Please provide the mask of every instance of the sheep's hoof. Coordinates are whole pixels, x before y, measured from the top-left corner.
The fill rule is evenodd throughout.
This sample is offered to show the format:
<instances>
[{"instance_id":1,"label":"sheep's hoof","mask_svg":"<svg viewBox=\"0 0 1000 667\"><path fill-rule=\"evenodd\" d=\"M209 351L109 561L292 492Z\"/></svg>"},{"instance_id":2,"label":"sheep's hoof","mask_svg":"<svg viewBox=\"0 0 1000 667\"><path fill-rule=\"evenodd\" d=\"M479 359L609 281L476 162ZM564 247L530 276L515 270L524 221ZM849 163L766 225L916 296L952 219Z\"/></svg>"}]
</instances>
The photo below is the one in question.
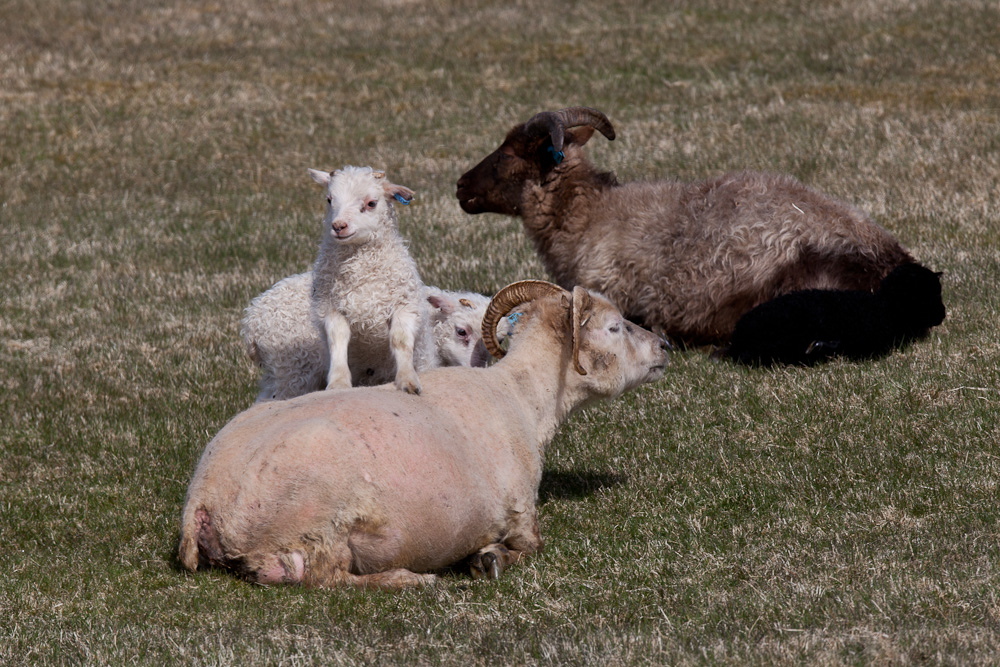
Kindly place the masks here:
<instances>
[{"instance_id":1,"label":"sheep's hoof","mask_svg":"<svg viewBox=\"0 0 1000 667\"><path fill-rule=\"evenodd\" d=\"M496 544L485 548L471 557L470 562L470 566L471 576L475 579L485 578L494 580L499 578L505 568L505 559L509 557L509 551L501 544Z\"/></svg>"},{"instance_id":2,"label":"sheep's hoof","mask_svg":"<svg viewBox=\"0 0 1000 667\"><path fill-rule=\"evenodd\" d=\"M474 579L480 579L485 578L494 580L499 578L502 570L499 560L495 554L491 553L477 554L473 559L471 565L471 574Z\"/></svg>"},{"instance_id":3,"label":"sheep's hoof","mask_svg":"<svg viewBox=\"0 0 1000 667\"><path fill-rule=\"evenodd\" d=\"M825 354L829 355L834 354L839 345L839 341L829 341L813 340L807 347L805 354L809 356L820 354Z\"/></svg>"}]
</instances>

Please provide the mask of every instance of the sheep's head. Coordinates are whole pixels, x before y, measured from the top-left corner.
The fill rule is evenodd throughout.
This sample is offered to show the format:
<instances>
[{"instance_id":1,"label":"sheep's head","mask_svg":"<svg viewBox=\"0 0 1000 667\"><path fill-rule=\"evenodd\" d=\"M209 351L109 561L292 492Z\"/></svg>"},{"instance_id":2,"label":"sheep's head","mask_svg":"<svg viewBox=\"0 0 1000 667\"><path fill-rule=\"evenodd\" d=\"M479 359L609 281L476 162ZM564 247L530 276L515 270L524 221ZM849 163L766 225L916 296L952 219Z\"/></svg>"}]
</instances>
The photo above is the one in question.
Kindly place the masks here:
<instances>
[{"instance_id":1,"label":"sheep's head","mask_svg":"<svg viewBox=\"0 0 1000 667\"><path fill-rule=\"evenodd\" d=\"M876 293L891 318L895 333L906 338L915 338L923 336L929 329L942 323L946 316L946 310L942 300L941 273L935 272L917 263L905 263L894 268L882 281Z\"/></svg>"},{"instance_id":2,"label":"sheep's head","mask_svg":"<svg viewBox=\"0 0 1000 667\"><path fill-rule=\"evenodd\" d=\"M526 185L537 182L562 161L565 149L572 145L583 146L597 130L610 140L615 138L614 128L602 112L586 107L574 107L552 112L538 113L526 122L513 128L499 147L462 176L457 183L457 197L463 210L471 214L490 212L517 215L521 213L521 198Z\"/></svg>"},{"instance_id":3,"label":"sheep's head","mask_svg":"<svg viewBox=\"0 0 1000 667\"><path fill-rule=\"evenodd\" d=\"M644 383L653 381L662 376L667 360L668 343L656 335L624 319L618 309L606 297L577 286L571 292L545 281L524 281L507 286L495 296L488 307L482 324L484 345L497 359L506 356L496 338L496 325L513 310L538 299L558 302L554 312L560 313L549 324L563 343L571 368L567 369L571 376L578 378L574 383L583 385L592 397L613 397Z\"/></svg>"},{"instance_id":4,"label":"sheep's head","mask_svg":"<svg viewBox=\"0 0 1000 667\"><path fill-rule=\"evenodd\" d=\"M425 295L432 308L433 332L437 348L444 366L485 366L489 357L481 340L481 324L490 299L483 295L470 292L451 292L434 287L424 286Z\"/></svg>"},{"instance_id":5,"label":"sheep's head","mask_svg":"<svg viewBox=\"0 0 1000 667\"><path fill-rule=\"evenodd\" d=\"M393 184L386 179L384 171L376 171L369 167L346 166L341 169L331 172L309 169L310 174L314 181L325 187L328 205L323 226L337 243L358 244L368 241L388 220L391 225L396 224L393 216L383 214L392 208L393 198L408 204L414 195L413 191L403 186Z\"/></svg>"}]
</instances>

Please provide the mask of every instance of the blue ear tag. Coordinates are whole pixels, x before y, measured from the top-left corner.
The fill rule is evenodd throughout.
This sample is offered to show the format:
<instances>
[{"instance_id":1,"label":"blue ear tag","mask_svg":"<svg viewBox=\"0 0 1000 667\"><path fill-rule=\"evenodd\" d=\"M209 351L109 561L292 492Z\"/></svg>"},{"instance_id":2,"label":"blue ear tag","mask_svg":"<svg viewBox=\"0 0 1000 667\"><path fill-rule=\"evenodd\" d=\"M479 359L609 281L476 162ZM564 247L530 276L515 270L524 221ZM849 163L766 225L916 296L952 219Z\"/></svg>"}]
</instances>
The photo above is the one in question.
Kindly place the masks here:
<instances>
[{"instance_id":1,"label":"blue ear tag","mask_svg":"<svg viewBox=\"0 0 1000 667\"><path fill-rule=\"evenodd\" d=\"M552 145L547 148L547 152L551 153L554 161L557 165L561 163L565 156L563 151L556 151Z\"/></svg>"},{"instance_id":2,"label":"blue ear tag","mask_svg":"<svg viewBox=\"0 0 1000 667\"><path fill-rule=\"evenodd\" d=\"M402 195L398 194L395 194L394 197L396 200L405 205L409 205L411 201L410 199L405 199Z\"/></svg>"},{"instance_id":3,"label":"blue ear tag","mask_svg":"<svg viewBox=\"0 0 1000 667\"><path fill-rule=\"evenodd\" d=\"M511 327L517 324L519 320L523 313L518 312L516 313L512 313L507 316L508 321Z\"/></svg>"}]
</instances>

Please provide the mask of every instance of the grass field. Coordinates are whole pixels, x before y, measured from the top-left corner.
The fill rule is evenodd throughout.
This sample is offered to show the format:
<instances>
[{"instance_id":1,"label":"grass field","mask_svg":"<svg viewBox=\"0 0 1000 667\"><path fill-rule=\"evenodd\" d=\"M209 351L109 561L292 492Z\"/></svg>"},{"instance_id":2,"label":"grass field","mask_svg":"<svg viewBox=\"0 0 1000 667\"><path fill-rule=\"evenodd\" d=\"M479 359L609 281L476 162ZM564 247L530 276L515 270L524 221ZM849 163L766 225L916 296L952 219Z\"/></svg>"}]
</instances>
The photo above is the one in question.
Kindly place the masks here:
<instances>
[{"instance_id":1,"label":"grass field","mask_svg":"<svg viewBox=\"0 0 1000 667\"><path fill-rule=\"evenodd\" d=\"M1000 7L996 2L945 0L680 0L676 2L279 1L1 0L0 5L0 664L687 664L987 664L1000 656L1000 341ZM929 338L878 362L767 370L734 368L694 351L675 354L664 380L572 417L548 449L539 509L546 550L490 583L448 573L437 587L399 594L258 587L218 572L185 573L175 560L180 511L188 481L206 441L255 397L256 374L241 349L237 322L248 299L314 260L324 201L305 169L372 164L419 193L400 224L428 284L491 292L516 279L547 277L516 219L463 215L453 195L457 177L499 143L508 129L537 111L579 104L603 109L618 129L617 141L592 140L591 158L625 179L665 176L694 179L742 167L786 172L868 211L943 278L948 318Z\"/></svg>"}]
</instances>

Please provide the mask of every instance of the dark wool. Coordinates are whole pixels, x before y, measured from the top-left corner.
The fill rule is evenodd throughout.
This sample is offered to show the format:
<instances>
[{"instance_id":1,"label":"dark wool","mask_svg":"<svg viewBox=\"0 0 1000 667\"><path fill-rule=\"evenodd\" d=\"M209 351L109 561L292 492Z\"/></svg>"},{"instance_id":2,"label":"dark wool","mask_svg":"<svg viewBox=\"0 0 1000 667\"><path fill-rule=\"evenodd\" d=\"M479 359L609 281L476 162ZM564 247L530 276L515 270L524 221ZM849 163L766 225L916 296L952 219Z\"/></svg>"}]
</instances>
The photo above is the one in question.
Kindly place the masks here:
<instances>
[{"instance_id":1,"label":"dark wool","mask_svg":"<svg viewBox=\"0 0 1000 667\"><path fill-rule=\"evenodd\" d=\"M502 144L457 180L456 195L463 210L468 214L497 213L519 217L552 280L567 290L579 285L601 292L620 308L626 317L686 345L726 344L738 319L751 308L781 294L808 289L875 290L892 268L914 259L896 238L857 208L812 189L788 175L740 171L688 183L669 178L618 183L613 174L596 169L582 149L596 131L610 140L616 135L607 116L594 109L576 107L538 114L510 130Z\"/></svg>"},{"instance_id":2,"label":"dark wool","mask_svg":"<svg viewBox=\"0 0 1000 667\"><path fill-rule=\"evenodd\" d=\"M883 356L893 349L925 335L930 328L941 323L946 315L941 296L940 275L916 263L907 263L897 267L886 276L875 293L851 290L804 290L783 295L755 307L740 318L736 325L726 354L736 362L766 365L777 363L809 365L838 355L857 360Z\"/></svg>"}]
</instances>

